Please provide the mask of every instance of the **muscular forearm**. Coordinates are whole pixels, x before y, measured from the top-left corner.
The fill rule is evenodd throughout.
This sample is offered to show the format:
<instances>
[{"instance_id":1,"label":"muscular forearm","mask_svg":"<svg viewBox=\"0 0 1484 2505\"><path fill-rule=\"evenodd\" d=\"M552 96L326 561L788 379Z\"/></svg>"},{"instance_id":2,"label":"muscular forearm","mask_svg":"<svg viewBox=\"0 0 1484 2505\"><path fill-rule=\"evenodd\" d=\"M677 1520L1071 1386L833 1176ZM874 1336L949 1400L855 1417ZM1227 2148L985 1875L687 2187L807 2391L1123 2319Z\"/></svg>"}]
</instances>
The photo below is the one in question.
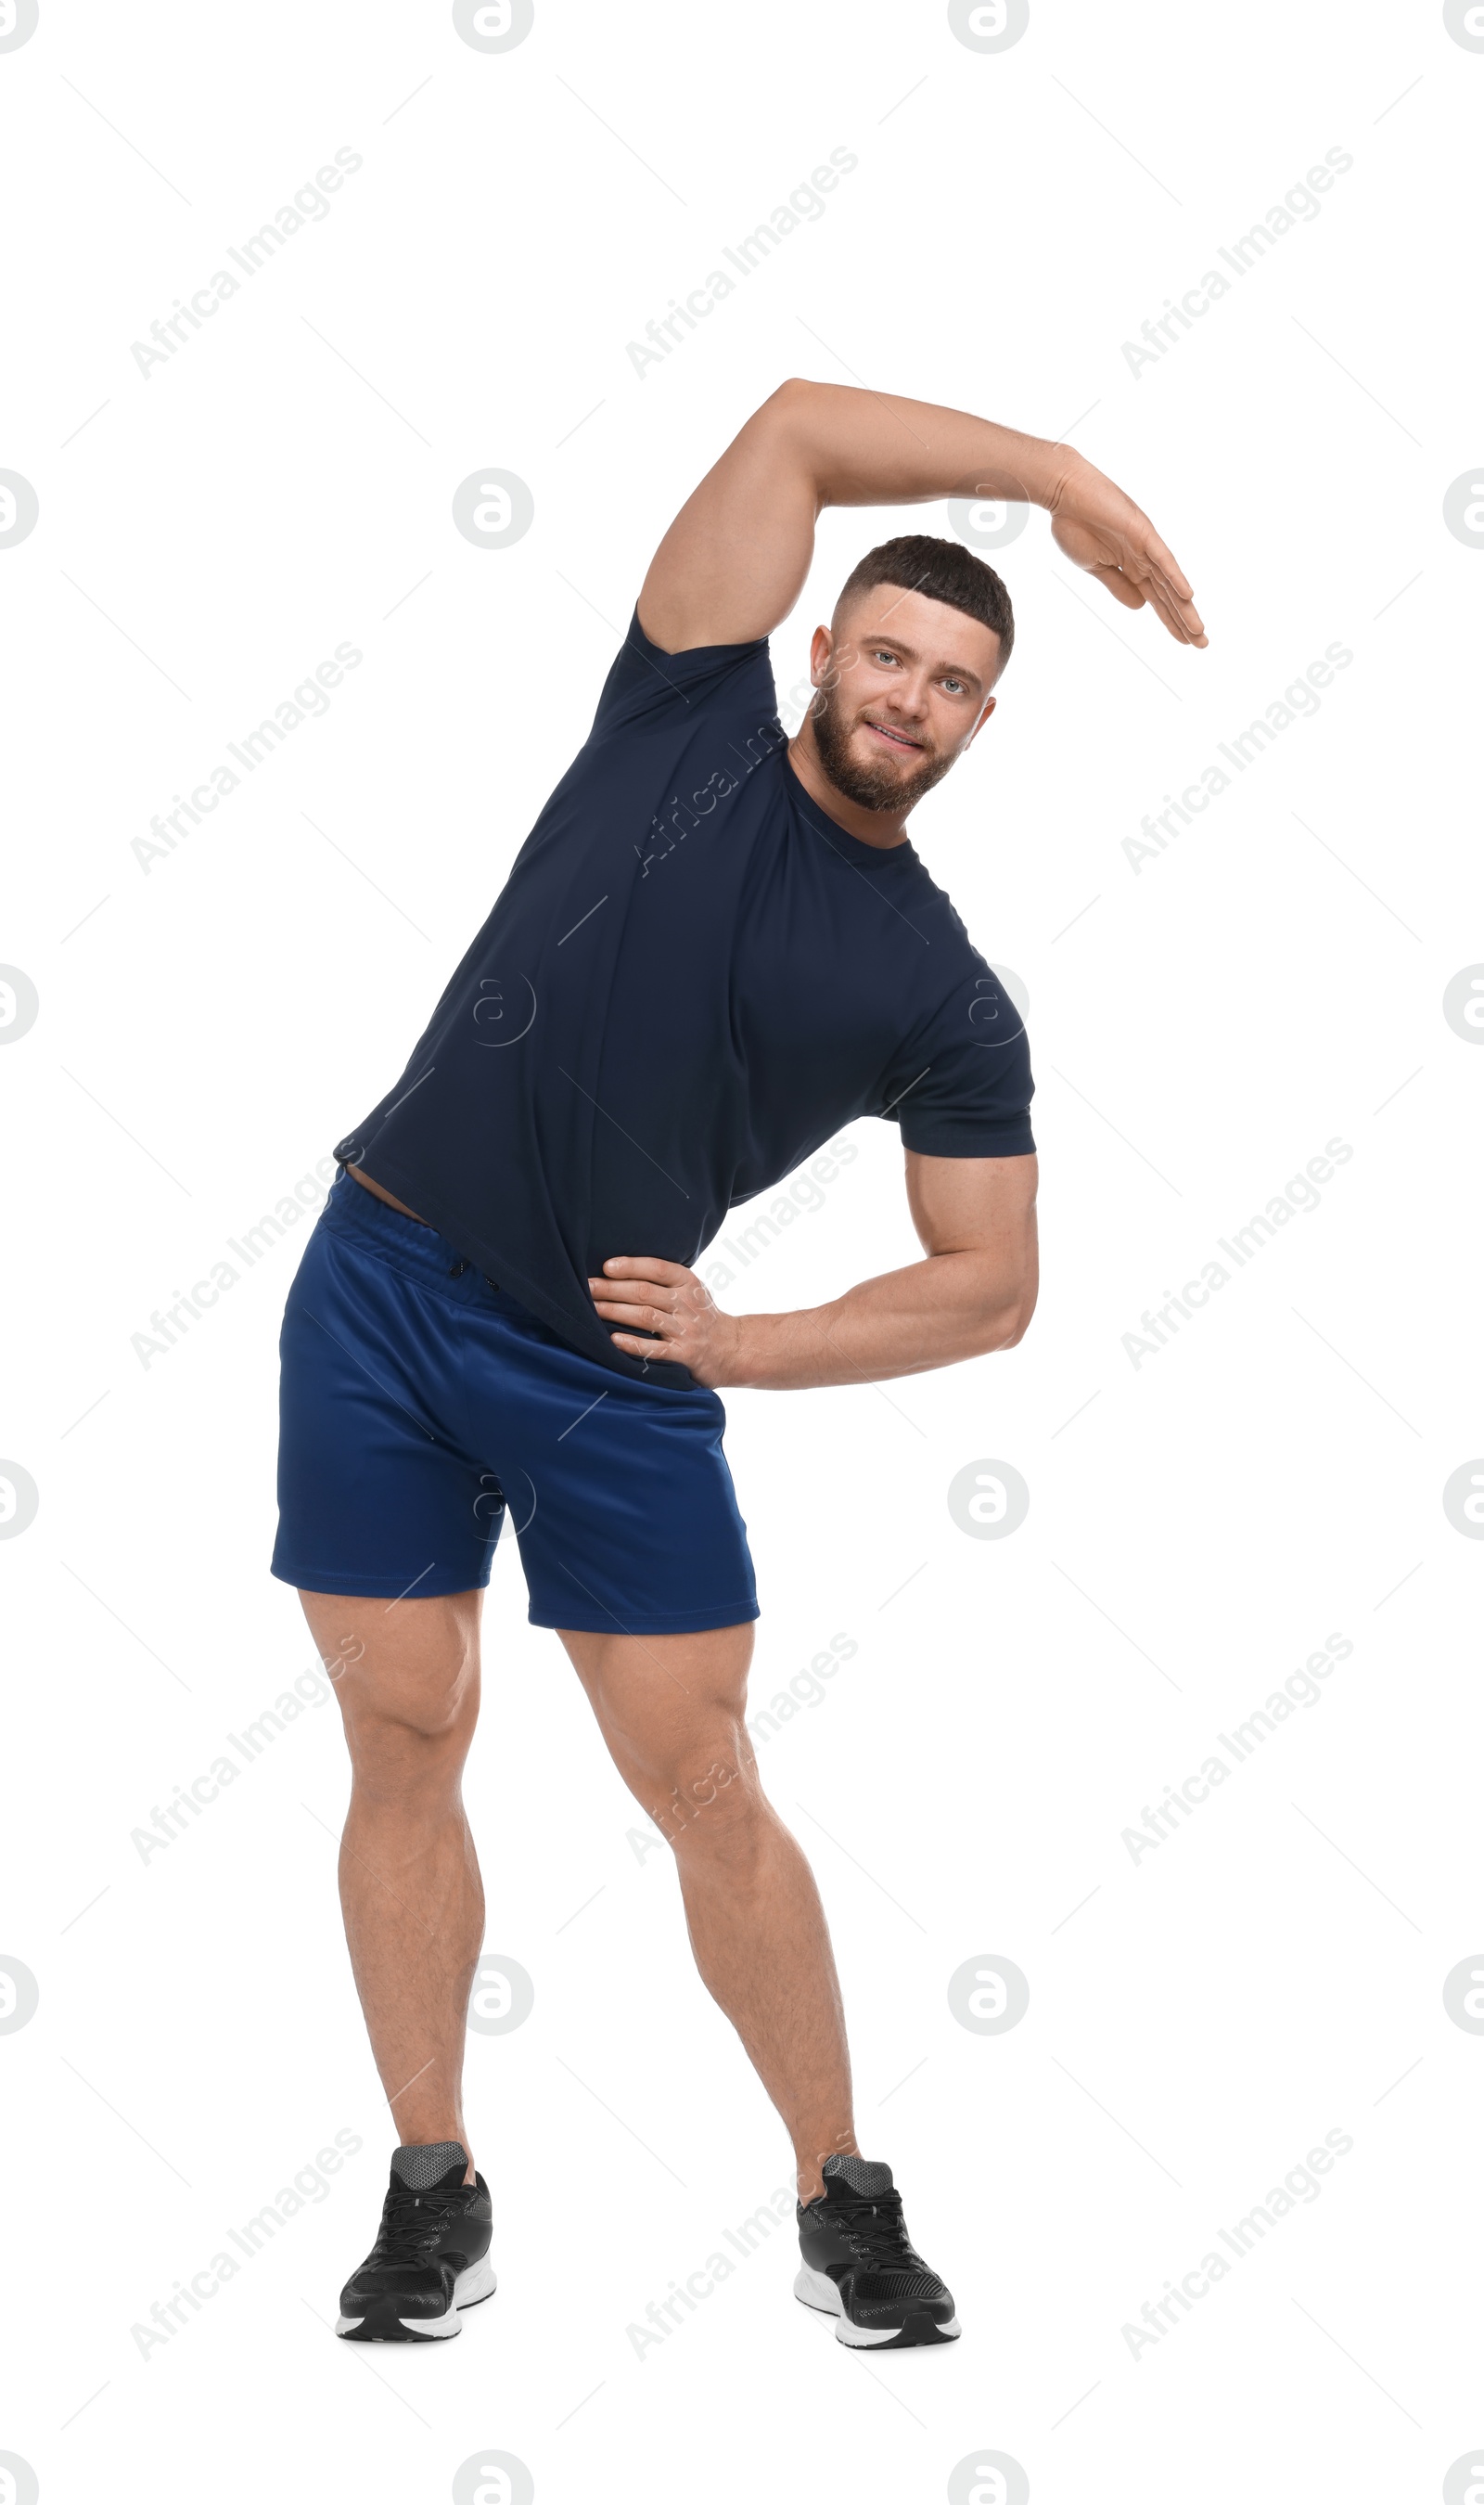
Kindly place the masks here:
<instances>
[{"instance_id":1,"label":"muscular forearm","mask_svg":"<svg viewBox=\"0 0 1484 2505\"><path fill-rule=\"evenodd\" d=\"M954 492L1030 502L1054 512L1081 458L1072 449L952 408L866 390L821 383L789 382L768 406L813 480L819 505L899 504L932 500Z\"/></svg>"},{"instance_id":2,"label":"muscular forearm","mask_svg":"<svg viewBox=\"0 0 1484 2505\"><path fill-rule=\"evenodd\" d=\"M878 1381L935 1369L1016 1344L1028 1324L1035 1293L971 1252L948 1252L861 1284L828 1304L788 1314L729 1317L736 1338L730 1350L719 1350L716 1386L781 1390Z\"/></svg>"},{"instance_id":3,"label":"muscular forearm","mask_svg":"<svg viewBox=\"0 0 1484 2505\"><path fill-rule=\"evenodd\" d=\"M909 1153L907 1159L908 1202L929 1257L856 1286L823 1306L784 1314L739 1316L724 1313L693 1270L653 1256L612 1256L588 1283L598 1313L624 1356L679 1361L707 1388L794 1389L875 1381L926 1371L1016 1344L1035 1309L1038 1276L1035 1202L1037 1164L1033 1154L982 1160Z\"/></svg>"},{"instance_id":4,"label":"muscular forearm","mask_svg":"<svg viewBox=\"0 0 1484 2505\"><path fill-rule=\"evenodd\" d=\"M1017 1344L1030 1323L1037 1299L1036 1158L1031 1152L997 1159L942 1157L907 1151L908 1197L920 1240L931 1248L926 1258L862 1283L822 1306L780 1314L735 1315L724 1312L693 1270L656 1256L611 1255L587 1283L598 1314L625 1357L679 1362L707 1389L745 1388L782 1390L876 1382L933 1370Z\"/></svg>"}]
</instances>

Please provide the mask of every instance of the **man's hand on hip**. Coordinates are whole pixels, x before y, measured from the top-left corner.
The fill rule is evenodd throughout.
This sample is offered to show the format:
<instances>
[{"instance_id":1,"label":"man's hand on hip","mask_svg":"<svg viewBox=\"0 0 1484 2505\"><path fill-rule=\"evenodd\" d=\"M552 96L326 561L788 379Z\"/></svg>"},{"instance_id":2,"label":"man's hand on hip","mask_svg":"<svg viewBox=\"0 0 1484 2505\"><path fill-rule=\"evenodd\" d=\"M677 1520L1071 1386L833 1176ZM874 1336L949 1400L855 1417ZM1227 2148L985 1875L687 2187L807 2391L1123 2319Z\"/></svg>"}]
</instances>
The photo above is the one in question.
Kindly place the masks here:
<instances>
[{"instance_id":1,"label":"man's hand on hip","mask_svg":"<svg viewBox=\"0 0 1484 2505\"><path fill-rule=\"evenodd\" d=\"M625 1356L680 1362L706 1388L797 1389L872 1382L926 1371L1016 1345L1030 1321L1036 1299L1036 1157L1025 1153L997 1159L941 1157L907 1150L905 1162L910 1208L928 1258L858 1285L820 1307L779 1314L724 1315L693 1270L654 1257L613 1257L589 1284L597 1311Z\"/></svg>"},{"instance_id":2,"label":"man's hand on hip","mask_svg":"<svg viewBox=\"0 0 1484 2505\"><path fill-rule=\"evenodd\" d=\"M723 1314L701 1280L683 1265L656 1258L620 1256L605 1261L603 1277L588 1279L598 1314L610 1327L615 1346L631 1357L683 1363L697 1383L711 1389L730 1379L729 1364L737 1358L742 1333L740 1320Z\"/></svg>"}]
</instances>

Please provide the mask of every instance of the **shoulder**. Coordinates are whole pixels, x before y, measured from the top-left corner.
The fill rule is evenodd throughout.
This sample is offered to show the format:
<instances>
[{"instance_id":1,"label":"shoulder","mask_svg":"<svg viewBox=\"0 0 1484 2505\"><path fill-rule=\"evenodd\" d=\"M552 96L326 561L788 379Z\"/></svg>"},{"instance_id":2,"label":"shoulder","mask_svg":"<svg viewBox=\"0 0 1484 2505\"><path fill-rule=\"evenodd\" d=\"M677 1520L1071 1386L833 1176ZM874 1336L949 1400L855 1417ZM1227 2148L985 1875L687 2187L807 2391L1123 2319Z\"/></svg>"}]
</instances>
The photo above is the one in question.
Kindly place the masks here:
<instances>
[{"instance_id":1,"label":"shoulder","mask_svg":"<svg viewBox=\"0 0 1484 2505\"><path fill-rule=\"evenodd\" d=\"M768 639L667 653L644 632L637 609L599 700L591 734L596 740L622 730L639 732L681 727L715 719L764 725L777 718L777 699Z\"/></svg>"},{"instance_id":2,"label":"shoulder","mask_svg":"<svg viewBox=\"0 0 1484 2505\"><path fill-rule=\"evenodd\" d=\"M1026 1032L1021 1006L1023 988L1008 969L997 969L976 943L949 895L917 860L914 895L914 918L931 942L921 971L931 1003L920 1031L944 1042L950 1035L978 1047L1024 1043Z\"/></svg>"},{"instance_id":3,"label":"shoulder","mask_svg":"<svg viewBox=\"0 0 1484 2505\"><path fill-rule=\"evenodd\" d=\"M945 938L951 938L958 953L964 956L977 954L965 924L947 891L937 883L914 846L903 848L907 858L905 863L923 909L931 914Z\"/></svg>"},{"instance_id":4,"label":"shoulder","mask_svg":"<svg viewBox=\"0 0 1484 2505\"><path fill-rule=\"evenodd\" d=\"M914 848L906 848L899 893L905 904L909 901L913 920L929 940L930 968L923 968L928 985L939 1001L957 994L965 985L989 974L990 968L947 891L937 883Z\"/></svg>"}]
</instances>

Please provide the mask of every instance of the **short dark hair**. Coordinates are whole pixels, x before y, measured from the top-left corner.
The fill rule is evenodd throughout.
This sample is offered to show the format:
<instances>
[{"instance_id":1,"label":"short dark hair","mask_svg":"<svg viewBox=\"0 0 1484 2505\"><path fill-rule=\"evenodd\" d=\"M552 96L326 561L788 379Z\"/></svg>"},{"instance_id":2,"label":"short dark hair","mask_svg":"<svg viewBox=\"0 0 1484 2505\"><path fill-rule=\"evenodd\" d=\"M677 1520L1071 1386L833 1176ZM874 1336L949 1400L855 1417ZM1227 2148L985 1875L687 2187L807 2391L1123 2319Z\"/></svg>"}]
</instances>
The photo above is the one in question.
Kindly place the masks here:
<instances>
[{"instance_id":1,"label":"short dark hair","mask_svg":"<svg viewBox=\"0 0 1484 2505\"><path fill-rule=\"evenodd\" d=\"M1011 655L1015 631L1011 600L1005 584L993 569L959 543L925 535L903 535L879 546L862 558L845 583L836 605L836 615L854 594L884 584L917 592L966 613L995 633L999 640L1001 671Z\"/></svg>"}]
</instances>

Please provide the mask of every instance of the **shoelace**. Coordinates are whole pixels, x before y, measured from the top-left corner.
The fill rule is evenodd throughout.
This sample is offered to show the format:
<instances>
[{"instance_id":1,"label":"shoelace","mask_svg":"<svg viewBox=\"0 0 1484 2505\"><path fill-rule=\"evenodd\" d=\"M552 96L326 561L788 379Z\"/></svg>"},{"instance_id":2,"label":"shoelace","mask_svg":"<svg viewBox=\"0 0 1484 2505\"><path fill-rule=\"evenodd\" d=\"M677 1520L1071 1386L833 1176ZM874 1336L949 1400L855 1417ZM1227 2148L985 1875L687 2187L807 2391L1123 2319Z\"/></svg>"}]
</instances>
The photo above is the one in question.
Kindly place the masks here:
<instances>
[{"instance_id":1,"label":"shoelace","mask_svg":"<svg viewBox=\"0 0 1484 2505\"><path fill-rule=\"evenodd\" d=\"M414 2257L434 2244L453 2219L463 2214L465 2205L446 2194L416 2193L402 2186L394 2186L389 2192L376 2248L376 2258L387 2260Z\"/></svg>"},{"instance_id":2,"label":"shoelace","mask_svg":"<svg viewBox=\"0 0 1484 2505\"><path fill-rule=\"evenodd\" d=\"M851 2243L862 2260L878 2266L901 2268L915 2266L905 2227L901 2195L894 2189L872 2200L858 2196L843 2202L837 2193L830 2199L824 2214Z\"/></svg>"}]
</instances>

